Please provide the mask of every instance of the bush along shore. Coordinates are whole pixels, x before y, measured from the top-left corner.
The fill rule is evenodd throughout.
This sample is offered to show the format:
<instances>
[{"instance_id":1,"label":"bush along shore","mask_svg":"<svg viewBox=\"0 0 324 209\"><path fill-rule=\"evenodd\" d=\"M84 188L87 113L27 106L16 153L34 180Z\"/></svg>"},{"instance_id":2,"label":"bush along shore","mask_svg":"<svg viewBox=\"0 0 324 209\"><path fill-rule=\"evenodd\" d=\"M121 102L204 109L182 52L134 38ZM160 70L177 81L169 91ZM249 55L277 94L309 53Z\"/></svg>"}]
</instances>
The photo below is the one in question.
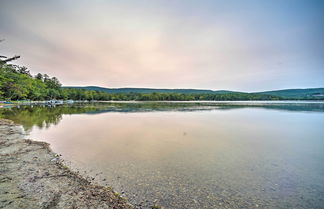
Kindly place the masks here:
<instances>
[{"instance_id":1,"label":"bush along shore","mask_svg":"<svg viewBox=\"0 0 324 209\"><path fill-rule=\"evenodd\" d=\"M97 185L82 177L77 173L72 171L64 165L58 155L52 152L47 143L24 139L24 133L22 127L8 120L0 119L0 208L21 209L26 208L30 209L37 208L47 209L48 208L93 208L130 209L135 208L128 203L126 199L121 197L110 188Z\"/></svg>"}]
</instances>

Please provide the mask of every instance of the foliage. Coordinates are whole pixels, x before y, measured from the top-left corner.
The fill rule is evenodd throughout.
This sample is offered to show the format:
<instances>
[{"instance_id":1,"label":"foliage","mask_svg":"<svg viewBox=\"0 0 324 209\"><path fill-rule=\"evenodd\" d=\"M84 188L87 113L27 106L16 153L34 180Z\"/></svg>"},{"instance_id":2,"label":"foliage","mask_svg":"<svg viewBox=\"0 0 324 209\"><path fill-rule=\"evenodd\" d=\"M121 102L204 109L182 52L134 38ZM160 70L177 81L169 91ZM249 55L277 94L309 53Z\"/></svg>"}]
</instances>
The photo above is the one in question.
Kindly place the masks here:
<instances>
[{"instance_id":1,"label":"foliage","mask_svg":"<svg viewBox=\"0 0 324 209\"><path fill-rule=\"evenodd\" d=\"M289 89L272 91L260 92L260 94L267 95L271 95L283 97L287 98L300 99L324 99L324 88L309 88L305 89Z\"/></svg>"},{"instance_id":2,"label":"foliage","mask_svg":"<svg viewBox=\"0 0 324 209\"><path fill-rule=\"evenodd\" d=\"M75 100L79 100L122 101L188 101L192 100L221 101L227 101L242 100L246 101L253 100L281 100L286 98L284 97L271 95L269 94L232 92L225 91L216 93L212 92L205 92L203 91L199 93L189 91L185 93L178 93L174 91L170 92L155 92L147 91L150 93L129 92L111 93L103 91L92 90L88 90L80 88L62 88L59 80L55 77L51 77L48 75L39 73L33 77L27 69L27 68L14 65L4 64L0 66L0 100L51 100L53 99L66 100L70 99ZM309 97L304 99L310 99Z\"/></svg>"},{"instance_id":3,"label":"foliage","mask_svg":"<svg viewBox=\"0 0 324 209\"><path fill-rule=\"evenodd\" d=\"M227 100L231 101L236 100L278 100L282 97L267 95L235 92L228 92L213 94L215 93L185 93L163 92L159 93L155 92L151 93L138 93L134 92L124 93L109 93L101 91L88 90L75 88L62 88L58 79L45 74L44 75L39 73L33 77L27 69L28 68L5 64L0 67L0 99L13 100L45 100L60 99L65 100L69 99L76 100L96 100L133 101L131 100L140 101L178 101L201 100Z\"/></svg>"},{"instance_id":4,"label":"foliage","mask_svg":"<svg viewBox=\"0 0 324 209\"><path fill-rule=\"evenodd\" d=\"M0 68L0 98L10 100L23 100L25 99L34 100L55 99L60 97L61 93L61 85L58 80L58 79L54 77L50 78L47 75L40 79L39 77L33 78L29 72L26 67L22 67L11 65L2 65Z\"/></svg>"},{"instance_id":5,"label":"foliage","mask_svg":"<svg viewBox=\"0 0 324 209\"><path fill-rule=\"evenodd\" d=\"M77 86L79 87L67 87L70 88L75 88L89 90L100 91L108 93L143 93L147 94L152 93L172 93L191 94L209 94L228 93L234 93L233 91L219 90L215 91L211 90L199 89L164 89L144 88L106 88L95 86L89 86L81 87Z\"/></svg>"}]
</instances>

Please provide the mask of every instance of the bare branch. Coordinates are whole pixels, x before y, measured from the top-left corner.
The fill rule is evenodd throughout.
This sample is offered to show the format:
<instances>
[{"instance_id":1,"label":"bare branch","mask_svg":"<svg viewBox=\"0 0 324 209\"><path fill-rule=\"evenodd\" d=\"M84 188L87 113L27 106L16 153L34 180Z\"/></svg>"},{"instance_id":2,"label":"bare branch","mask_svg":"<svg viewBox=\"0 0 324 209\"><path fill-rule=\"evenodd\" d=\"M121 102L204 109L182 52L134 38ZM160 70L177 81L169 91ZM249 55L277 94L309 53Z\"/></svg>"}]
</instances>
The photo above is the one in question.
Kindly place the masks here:
<instances>
[{"instance_id":1,"label":"bare branch","mask_svg":"<svg viewBox=\"0 0 324 209\"><path fill-rule=\"evenodd\" d=\"M1 60L1 61L6 63L20 58L20 56L16 56L18 55L15 56L4 60Z\"/></svg>"}]
</instances>

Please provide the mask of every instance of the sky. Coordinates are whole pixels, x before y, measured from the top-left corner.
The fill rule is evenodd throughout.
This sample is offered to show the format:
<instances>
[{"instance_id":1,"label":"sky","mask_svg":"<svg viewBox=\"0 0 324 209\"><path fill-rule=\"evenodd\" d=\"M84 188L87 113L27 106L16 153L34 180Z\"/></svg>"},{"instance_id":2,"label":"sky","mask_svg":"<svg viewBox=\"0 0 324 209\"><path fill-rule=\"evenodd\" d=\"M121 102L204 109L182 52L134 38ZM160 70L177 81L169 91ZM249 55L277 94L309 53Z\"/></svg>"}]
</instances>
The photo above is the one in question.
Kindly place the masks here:
<instances>
[{"instance_id":1,"label":"sky","mask_svg":"<svg viewBox=\"0 0 324 209\"><path fill-rule=\"evenodd\" d=\"M0 0L0 39L5 39L0 45L0 54L9 56L21 55L21 59L16 62L29 68L33 75L39 72L58 77L64 86L85 86L92 85L117 88L124 87L176 88L221 89L247 91L258 91L288 88L324 87L324 1L318 0L147 0L28 0Z\"/></svg>"}]
</instances>

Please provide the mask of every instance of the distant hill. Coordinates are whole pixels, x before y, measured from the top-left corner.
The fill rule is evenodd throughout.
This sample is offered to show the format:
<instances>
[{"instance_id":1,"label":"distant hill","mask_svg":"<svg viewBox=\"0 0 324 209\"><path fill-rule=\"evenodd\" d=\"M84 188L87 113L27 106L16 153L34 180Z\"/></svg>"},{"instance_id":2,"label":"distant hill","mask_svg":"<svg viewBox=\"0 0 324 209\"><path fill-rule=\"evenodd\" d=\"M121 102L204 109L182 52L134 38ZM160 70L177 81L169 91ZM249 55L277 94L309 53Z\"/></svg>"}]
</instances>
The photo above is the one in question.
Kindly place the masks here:
<instances>
[{"instance_id":1,"label":"distant hill","mask_svg":"<svg viewBox=\"0 0 324 209\"><path fill-rule=\"evenodd\" d=\"M324 98L324 88L308 88L306 89L289 89L270 91L260 92L256 92L259 94L277 96L289 98L300 99L316 99L316 98L320 99Z\"/></svg>"},{"instance_id":2,"label":"distant hill","mask_svg":"<svg viewBox=\"0 0 324 209\"><path fill-rule=\"evenodd\" d=\"M88 90L101 91L114 94L115 93L155 93L153 92L160 93L171 93L192 94L226 94L239 93L248 94L250 93L245 92L241 92L224 90L216 90L194 89L165 89L143 88L107 88L95 86L67 86L63 88L72 88L83 89ZM277 96L286 99L324 99L324 88L309 88L305 89L289 89L269 91L259 92L255 92L249 94L256 94L265 95Z\"/></svg>"},{"instance_id":3,"label":"distant hill","mask_svg":"<svg viewBox=\"0 0 324 209\"><path fill-rule=\"evenodd\" d=\"M109 93L155 93L153 92L160 93L173 93L192 94L219 94L232 93L236 93L238 92L223 90L219 90L215 91L211 90L191 89L164 89L144 88L107 88L95 86L88 86L82 87L72 86L70 87L68 86L64 88L72 88L83 89L88 90L101 91Z\"/></svg>"}]
</instances>

